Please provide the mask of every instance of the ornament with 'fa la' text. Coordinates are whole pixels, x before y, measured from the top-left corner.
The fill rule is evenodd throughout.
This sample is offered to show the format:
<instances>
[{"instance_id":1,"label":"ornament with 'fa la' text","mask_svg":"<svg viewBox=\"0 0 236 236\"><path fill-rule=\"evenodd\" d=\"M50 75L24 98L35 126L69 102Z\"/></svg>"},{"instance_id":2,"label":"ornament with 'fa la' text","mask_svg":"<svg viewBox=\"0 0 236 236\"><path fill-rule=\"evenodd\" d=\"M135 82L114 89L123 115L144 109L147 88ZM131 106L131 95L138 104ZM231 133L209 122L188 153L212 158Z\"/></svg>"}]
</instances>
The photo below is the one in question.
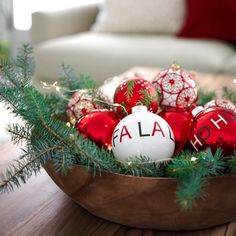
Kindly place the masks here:
<instances>
[{"instance_id":1,"label":"ornament with 'fa la' text","mask_svg":"<svg viewBox=\"0 0 236 236\"><path fill-rule=\"evenodd\" d=\"M157 115L147 111L147 108L144 106L135 106L132 110L132 114L127 116L118 124L114 130L112 138L112 149L114 154L116 158L122 160L126 160L133 157L144 156L148 157L152 160L170 159L173 154L175 145L173 132L168 124L164 119Z\"/></svg>"}]
</instances>

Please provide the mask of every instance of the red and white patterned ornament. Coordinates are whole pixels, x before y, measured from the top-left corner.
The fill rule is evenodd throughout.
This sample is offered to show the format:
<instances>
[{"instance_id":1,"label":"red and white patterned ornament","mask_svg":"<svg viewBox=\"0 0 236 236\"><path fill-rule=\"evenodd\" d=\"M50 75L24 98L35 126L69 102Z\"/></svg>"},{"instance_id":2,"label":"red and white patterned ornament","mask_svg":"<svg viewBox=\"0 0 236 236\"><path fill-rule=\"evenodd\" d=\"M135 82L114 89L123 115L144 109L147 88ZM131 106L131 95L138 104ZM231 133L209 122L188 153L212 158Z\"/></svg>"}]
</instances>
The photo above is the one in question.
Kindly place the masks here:
<instances>
[{"instance_id":1,"label":"red and white patterned ornament","mask_svg":"<svg viewBox=\"0 0 236 236\"><path fill-rule=\"evenodd\" d=\"M189 107L196 101L197 97L197 88L194 76L188 72L182 69L177 65L172 65L172 67L161 71L157 75L152 82L160 96L160 105L167 107L174 107L180 109Z\"/></svg>"},{"instance_id":2,"label":"red and white patterned ornament","mask_svg":"<svg viewBox=\"0 0 236 236\"><path fill-rule=\"evenodd\" d=\"M120 104L121 106L117 108L117 112L123 116L128 115L124 112L124 108L127 112L129 115L131 112L132 107L139 105L143 105L147 107L150 112L156 113L158 108L157 92L156 91L154 86L148 81L142 78L132 78L124 81L118 86L115 92L114 97L114 103Z\"/></svg>"},{"instance_id":3,"label":"red and white patterned ornament","mask_svg":"<svg viewBox=\"0 0 236 236\"><path fill-rule=\"evenodd\" d=\"M229 100L219 99L215 99L217 100L212 100L205 104L204 106L205 108L214 107L220 107L228 109L233 111L236 112L236 107L234 103Z\"/></svg>"},{"instance_id":4,"label":"red and white patterned ornament","mask_svg":"<svg viewBox=\"0 0 236 236\"><path fill-rule=\"evenodd\" d=\"M112 103L109 99L101 90L97 89L91 90L82 89L77 91L72 95L72 96L67 107L66 112L70 122L73 125L77 124L76 123L80 118L82 116L93 110L97 109L106 108Z\"/></svg>"},{"instance_id":5,"label":"red and white patterned ornament","mask_svg":"<svg viewBox=\"0 0 236 236\"><path fill-rule=\"evenodd\" d=\"M68 117L71 124L74 125L79 120L81 116L92 110L97 109L97 106L96 106L94 101L90 95L88 95L88 91L86 90L79 90L73 94L68 104L66 111Z\"/></svg>"}]
</instances>

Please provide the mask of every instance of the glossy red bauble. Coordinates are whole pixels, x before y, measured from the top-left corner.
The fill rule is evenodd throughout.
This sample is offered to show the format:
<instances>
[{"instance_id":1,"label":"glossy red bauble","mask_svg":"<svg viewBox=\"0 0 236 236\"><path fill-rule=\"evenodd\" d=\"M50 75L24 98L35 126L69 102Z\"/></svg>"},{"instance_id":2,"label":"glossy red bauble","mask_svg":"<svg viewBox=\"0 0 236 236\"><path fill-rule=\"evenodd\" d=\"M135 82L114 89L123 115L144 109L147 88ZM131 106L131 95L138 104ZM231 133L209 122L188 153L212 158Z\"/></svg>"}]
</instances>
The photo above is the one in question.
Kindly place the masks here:
<instances>
[{"instance_id":1,"label":"glossy red bauble","mask_svg":"<svg viewBox=\"0 0 236 236\"><path fill-rule=\"evenodd\" d=\"M112 111L104 109L100 109L102 110L96 110L92 111L81 117L77 124L77 128L78 134L82 134L84 138L88 138L96 143L96 144L101 147L103 146L110 151L111 147L111 140L114 129L119 122L120 120L116 114Z\"/></svg>"},{"instance_id":2,"label":"glossy red bauble","mask_svg":"<svg viewBox=\"0 0 236 236\"><path fill-rule=\"evenodd\" d=\"M115 92L114 97L114 103L120 104L121 106L117 108L117 112L123 116L128 115L124 112L124 108L129 115L131 112L132 107L139 105L143 105L147 107L150 112L156 113L158 108L157 92L156 91L154 86L148 81L142 78L131 78L133 79L128 79L122 82L118 87Z\"/></svg>"},{"instance_id":3,"label":"glossy red bauble","mask_svg":"<svg viewBox=\"0 0 236 236\"><path fill-rule=\"evenodd\" d=\"M217 108L219 107L204 109L200 107L196 107L192 112L194 116L193 127L190 137L190 145L195 151L203 150L210 147L214 153L217 148L223 149L225 155L229 155L233 154L233 153L236 148L236 113L230 110L223 108Z\"/></svg>"},{"instance_id":4,"label":"glossy red bauble","mask_svg":"<svg viewBox=\"0 0 236 236\"><path fill-rule=\"evenodd\" d=\"M185 110L169 109L168 110L164 110L157 115L159 115L167 121L167 122L170 126L174 134L175 140L175 153L178 153L182 151L186 144L189 138L191 130L192 120L192 116L190 112Z\"/></svg>"}]
</instances>

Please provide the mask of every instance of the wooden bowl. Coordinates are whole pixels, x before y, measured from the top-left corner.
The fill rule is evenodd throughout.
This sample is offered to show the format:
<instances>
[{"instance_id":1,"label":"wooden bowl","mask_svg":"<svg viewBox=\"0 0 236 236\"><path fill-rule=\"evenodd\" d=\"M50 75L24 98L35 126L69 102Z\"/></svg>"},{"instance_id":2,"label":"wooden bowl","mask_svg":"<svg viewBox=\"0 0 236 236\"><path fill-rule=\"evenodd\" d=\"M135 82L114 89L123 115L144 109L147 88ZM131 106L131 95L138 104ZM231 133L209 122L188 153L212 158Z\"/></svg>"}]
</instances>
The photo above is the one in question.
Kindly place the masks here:
<instances>
[{"instance_id":1,"label":"wooden bowl","mask_svg":"<svg viewBox=\"0 0 236 236\"><path fill-rule=\"evenodd\" d=\"M80 166L75 166L69 174L65 176L55 172L53 168L52 164L47 164L45 168L47 172L57 185L77 203L94 215L110 221L129 226L139 228L170 230L190 230L201 229L225 223L231 221L236 218L236 175L229 175L209 178L209 184L204 188L208 196L203 200L201 199L197 201L197 206L190 211L182 211L176 200L175 194L178 184L176 180L172 178L162 178L136 177L105 172L94 176L92 172L88 171Z\"/></svg>"}]
</instances>

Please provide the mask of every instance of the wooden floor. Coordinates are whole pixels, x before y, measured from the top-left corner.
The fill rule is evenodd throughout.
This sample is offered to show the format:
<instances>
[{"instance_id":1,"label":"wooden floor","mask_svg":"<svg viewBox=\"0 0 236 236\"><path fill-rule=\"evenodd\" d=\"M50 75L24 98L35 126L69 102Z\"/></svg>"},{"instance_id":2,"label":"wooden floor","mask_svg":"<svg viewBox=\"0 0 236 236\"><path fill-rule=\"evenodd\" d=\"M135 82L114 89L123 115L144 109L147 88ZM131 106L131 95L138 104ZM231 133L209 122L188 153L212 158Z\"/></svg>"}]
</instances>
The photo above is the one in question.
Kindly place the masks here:
<instances>
[{"instance_id":1,"label":"wooden floor","mask_svg":"<svg viewBox=\"0 0 236 236\"><path fill-rule=\"evenodd\" d=\"M42 173L36 177L31 178L27 184L9 194L0 194L0 236L38 236L61 236L59 235L72 236L76 235L83 236L91 235L95 236L99 235L104 236L124 236L150 236L152 235L165 236L232 236L236 235L236 221L220 226L200 231L184 232L178 232L156 231L141 229L135 229L106 221L94 216L76 204L57 187L49 177L42 169ZM3 128L4 122L9 121L8 114L0 110L0 173L5 169L9 162L18 156L20 149L9 142L9 137L5 135Z\"/></svg>"}]
</instances>

